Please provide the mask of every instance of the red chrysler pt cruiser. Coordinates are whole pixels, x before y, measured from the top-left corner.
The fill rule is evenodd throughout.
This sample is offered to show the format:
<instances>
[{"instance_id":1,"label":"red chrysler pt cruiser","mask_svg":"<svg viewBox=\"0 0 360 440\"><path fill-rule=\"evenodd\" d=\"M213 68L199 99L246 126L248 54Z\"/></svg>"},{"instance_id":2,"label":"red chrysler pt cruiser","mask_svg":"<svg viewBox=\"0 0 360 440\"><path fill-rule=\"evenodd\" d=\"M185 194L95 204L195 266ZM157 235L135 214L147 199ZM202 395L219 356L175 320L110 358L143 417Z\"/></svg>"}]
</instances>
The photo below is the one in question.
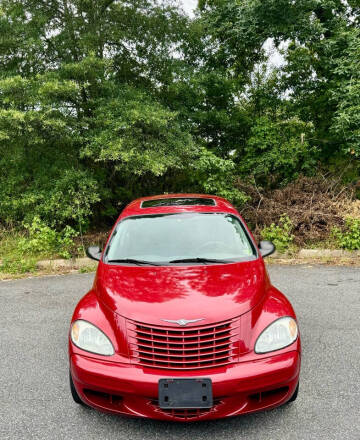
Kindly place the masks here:
<instances>
[{"instance_id":1,"label":"red chrysler pt cruiser","mask_svg":"<svg viewBox=\"0 0 360 440\"><path fill-rule=\"evenodd\" d=\"M298 394L301 352L300 340L295 313L287 298L271 284L262 258L275 250L273 243L264 241L257 246L250 231L237 211L229 202L219 197L194 194L175 194L138 199L129 204L120 215L103 250L96 247L87 248L88 256L99 261L93 287L79 302L73 314L69 336L70 380L71 391L74 401L103 411L131 416L178 421L197 421L233 416L272 408L295 400Z\"/></svg>"}]
</instances>

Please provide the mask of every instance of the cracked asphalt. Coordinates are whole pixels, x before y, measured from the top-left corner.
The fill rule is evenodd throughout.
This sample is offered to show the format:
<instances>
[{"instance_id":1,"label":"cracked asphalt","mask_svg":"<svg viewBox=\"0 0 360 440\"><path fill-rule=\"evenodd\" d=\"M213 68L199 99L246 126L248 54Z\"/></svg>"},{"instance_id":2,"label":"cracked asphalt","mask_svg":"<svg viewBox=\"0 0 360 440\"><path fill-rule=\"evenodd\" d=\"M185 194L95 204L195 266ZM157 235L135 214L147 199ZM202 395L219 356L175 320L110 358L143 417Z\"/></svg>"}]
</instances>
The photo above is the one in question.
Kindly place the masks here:
<instances>
[{"instance_id":1,"label":"cracked asphalt","mask_svg":"<svg viewBox=\"0 0 360 440\"><path fill-rule=\"evenodd\" d=\"M0 282L0 439L132 439L180 439L201 440L244 439L248 440L325 439L360 440L360 352L359 348L360 334L360 269L347 267L309 266L285 266L271 265L269 270L273 284L285 293L293 303L299 320L303 347L303 358L299 397L295 403L267 412L217 421L183 424L124 418L100 413L75 405L71 399L68 382L67 335L72 312L78 300L91 286L94 274L76 274Z\"/></svg>"}]
</instances>

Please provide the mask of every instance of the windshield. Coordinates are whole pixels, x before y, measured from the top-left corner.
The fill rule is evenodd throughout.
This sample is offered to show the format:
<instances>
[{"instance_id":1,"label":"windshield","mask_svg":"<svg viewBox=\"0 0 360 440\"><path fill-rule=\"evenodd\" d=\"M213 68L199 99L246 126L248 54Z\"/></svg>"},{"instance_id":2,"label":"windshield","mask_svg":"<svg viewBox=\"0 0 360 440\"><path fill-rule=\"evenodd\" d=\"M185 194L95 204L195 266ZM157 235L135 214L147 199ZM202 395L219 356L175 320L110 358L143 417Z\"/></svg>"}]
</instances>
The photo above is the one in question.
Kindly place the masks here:
<instances>
[{"instance_id":1,"label":"windshield","mask_svg":"<svg viewBox=\"0 0 360 440\"><path fill-rule=\"evenodd\" d=\"M120 222L116 228L106 251L106 262L121 260L138 260L144 262L165 263L178 262L173 260L199 259L220 260L227 262L252 260L256 258L256 252L239 219L233 215L225 214L191 213L153 215L129 217Z\"/></svg>"}]
</instances>

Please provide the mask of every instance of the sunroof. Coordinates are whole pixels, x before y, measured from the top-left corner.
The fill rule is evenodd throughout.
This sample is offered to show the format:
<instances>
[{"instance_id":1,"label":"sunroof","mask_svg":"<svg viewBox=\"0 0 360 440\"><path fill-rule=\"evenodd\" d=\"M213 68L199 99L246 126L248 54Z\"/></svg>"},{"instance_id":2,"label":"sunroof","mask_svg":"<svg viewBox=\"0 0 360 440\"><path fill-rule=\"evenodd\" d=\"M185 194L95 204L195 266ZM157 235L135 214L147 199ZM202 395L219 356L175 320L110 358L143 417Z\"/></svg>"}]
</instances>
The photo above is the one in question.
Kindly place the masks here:
<instances>
[{"instance_id":1,"label":"sunroof","mask_svg":"<svg viewBox=\"0 0 360 440\"><path fill-rule=\"evenodd\" d=\"M141 205L142 208L158 207L165 206L191 206L195 205L202 206L215 206L215 202L214 199L208 198L187 198L183 197L179 198L173 197L175 198L167 198L147 200L142 202Z\"/></svg>"}]
</instances>

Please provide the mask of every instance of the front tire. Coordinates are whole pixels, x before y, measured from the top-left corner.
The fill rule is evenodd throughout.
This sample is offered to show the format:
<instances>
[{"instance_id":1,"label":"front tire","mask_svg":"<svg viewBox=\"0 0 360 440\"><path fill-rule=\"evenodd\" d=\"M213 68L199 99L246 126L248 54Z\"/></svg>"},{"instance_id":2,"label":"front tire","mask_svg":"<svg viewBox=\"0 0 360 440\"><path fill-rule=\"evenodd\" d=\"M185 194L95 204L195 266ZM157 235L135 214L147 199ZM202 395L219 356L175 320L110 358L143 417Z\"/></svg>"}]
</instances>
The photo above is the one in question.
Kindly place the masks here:
<instances>
[{"instance_id":1,"label":"front tire","mask_svg":"<svg viewBox=\"0 0 360 440\"><path fill-rule=\"evenodd\" d=\"M299 389L299 383L298 383L293 395L292 396L289 400L288 403L294 402L297 398Z\"/></svg>"},{"instance_id":2,"label":"front tire","mask_svg":"<svg viewBox=\"0 0 360 440\"><path fill-rule=\"evenodd\" d=\"M78 404L85 406L86 406L79 396L74 385L73 381L70 370L69 372L70 389L71 393L71 394L74 401L75 402Z\"/></svg>"}]
</instances>

